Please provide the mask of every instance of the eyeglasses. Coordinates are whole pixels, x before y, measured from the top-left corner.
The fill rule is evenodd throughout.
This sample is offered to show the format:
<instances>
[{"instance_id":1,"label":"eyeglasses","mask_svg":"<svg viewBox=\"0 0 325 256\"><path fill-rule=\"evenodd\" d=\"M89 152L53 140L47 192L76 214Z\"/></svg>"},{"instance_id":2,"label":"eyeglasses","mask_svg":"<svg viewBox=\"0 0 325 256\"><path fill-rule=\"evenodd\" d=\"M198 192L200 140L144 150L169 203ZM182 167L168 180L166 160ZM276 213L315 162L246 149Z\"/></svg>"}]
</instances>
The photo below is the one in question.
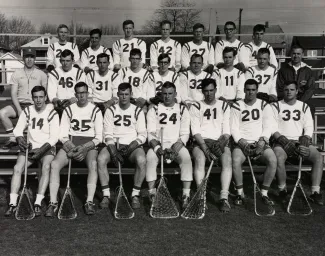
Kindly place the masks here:
<instances>
[{"instance_id":1,"label":"eyeglasses","mask_svg":"<svg viewBox=\"0 0 325 256\"><path fill-rule=\"evenodd\" d=\"M158 62L159 65L165 65L169 64L169 62Z\"/></svg>"}]
</instances>

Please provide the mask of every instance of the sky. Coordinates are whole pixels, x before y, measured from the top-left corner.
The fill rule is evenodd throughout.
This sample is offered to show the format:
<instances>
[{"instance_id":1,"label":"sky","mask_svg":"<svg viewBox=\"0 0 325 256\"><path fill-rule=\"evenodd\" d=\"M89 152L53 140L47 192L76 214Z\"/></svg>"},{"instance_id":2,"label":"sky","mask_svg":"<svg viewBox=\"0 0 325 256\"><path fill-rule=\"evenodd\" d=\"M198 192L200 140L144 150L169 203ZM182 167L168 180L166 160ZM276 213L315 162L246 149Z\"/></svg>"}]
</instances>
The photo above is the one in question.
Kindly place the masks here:
<instances>
[{"instance_id":1,"label":"sky","mask_svg":"<svg viewBox=\"0 0 325 256\"><path fill-rule=\"evenodd\" d=\"M107 24L118 25L121 29L121 23L126 19L133 19L138 30L148 21L150 21L155 9L161 5L162 0L91 0L1 0L0 7L0 12L5 14L7 17L14 16L22 16L30 20L37 26L44 22L56 24L63 23L69 23L73 18L72 7L77 9L75 16L78 21L88 26L96 26L101 23ZM270 25L280 25L286 33L322 33L325 29L325 0L215 0L201 0L197 1L197 7L208 8L213 8L212 11L211 21L219 25L223 24L228 20L234 20L238 24L238 16L239 8L243 8L242 17L242 24L252 24L263 23L268 20ZM209 21L210 9L205 9L202 13L201 18L203 23L207 24Z\"/></svg>"}]
</instances>

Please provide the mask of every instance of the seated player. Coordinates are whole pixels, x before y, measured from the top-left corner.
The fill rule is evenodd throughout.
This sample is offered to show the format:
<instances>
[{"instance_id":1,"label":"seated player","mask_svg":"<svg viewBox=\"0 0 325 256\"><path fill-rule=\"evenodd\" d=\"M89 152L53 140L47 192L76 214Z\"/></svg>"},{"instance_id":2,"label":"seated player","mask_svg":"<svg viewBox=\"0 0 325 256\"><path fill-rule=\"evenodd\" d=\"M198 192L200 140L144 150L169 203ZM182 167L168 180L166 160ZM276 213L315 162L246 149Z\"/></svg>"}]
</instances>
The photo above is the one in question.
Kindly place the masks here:
<instances>
[{"instance_id":1,"label":"seated player","mask_svg":"<svg viewBox=\"0 0 325 256\"><path fill-rule=\"evenodd\" d=\"M266 48L259 48L257 55L257 61L258 65L253 66L249 68L247 72L245 73L246 79L252 78L258 81L259 85L257 96L257 98L261 99L269 103L277 101L276 83L277 75L277 71L274 67L269 65L270 55L270 51Z\"/></svg>"},{"instance_id":2,"label":"seated player","mask_svg":"<svg viewBox=\"0 0 325 256\"><path fill-rule=\"evenodd\" d=\"M152 73L153 78L155 86L150 87L148 92L148 96L150 103L157 105L158 103L162 103L163 102L163 98L161 90L164 83L168 81L174 83L176 87L176 90L180 90L180 86L179 75L174 71L168 69L171 59L168 54L164 53L165 54L160 54L158 58L158 71ZM177 102L180 103L181 99L179 95L177 95Z\"/></svg>"},{"instance_id":3,"label":"seated player","mask_svg":"<svg viewBox=\"0 0 325 256\"><path fill-rule=\"evenodd\" d=\"M149 198L152 200L156 192L155 185L157 178L157 166L161 159L163 154L165 161L174 161L180 165L181 173L181 180L183 184L182 209L185 209L189 203L191 182L193 178L192 164L190 154L185 146L189 138L190 132L190 116L186 106L175 103L176 93L176 88L174 84L170 82L165 82L162 87L163 103L159 103L158 106L151 105L147 115L147 123L148 139L150 148L147 153L147 160L146 179L148 183L149 191ZM163 142L163 148L161 145L161 128L164 127Z\"/></svg>"},{"instance_id":4,"label":"seated player","mask_svg":"<svg viewBox=\"0 0 325 256\"><path fill-rule=\"evenodd\" d=\"M53 217L57 214L58 206L57 196L60 184L60 172L62 168L68 164L70 158L80 162L85 161L88 169L87 190L87 198L84 206L86 215L93 215L95 212L95 207L93 200L97 182L97 145L102 142L103 124L103 118L100 110L92 103L88 101L88 88L87 84L83 82L80 82L75 85L75 97L77 98L77 102L65 108L62 115L60 127L60 140L64 146L59 151L51 164L50 185L49 183L50 193L50 203L45 214L46 217Z\"/></svg>"},{"instance_id":5,"label":"seated player","mask_svg":"<svg viewBox=\"0 0 325 256\"><path fill-rule=\"evenodd\" d=\"M175 40L170 38L170 34L172 26L171 22L167 20L165 20L160 23L161 33L162 37L158 40L151 44L150 49L150 62L151 68L156 72L159 67L159 62L157 65L157 60L160 54L167 54L170 58L169 65L168 63L168 68L172 70L177 72L180 70L181 66L181 44Z\"/></svg>"},{"instance_id":6,"label":"seated player","mask_svg":"<svg viewBox=\"0 0 325 256\"><path fill-rule=\"evenodd\" d=\"M130 100L132 96L132 86L128 83L121 83L118 87L118 91L119 103L111 107L105 112L104 121L104 142L106 145L100 152L98 158L98 171L103 193L103 198L100 204L100 208L108 208L110 200L109 180L109 176L107 168L107 163L112 162L118 167L118 161L123 165L124 159L129 161L136 166L135 167L134 184L132 194L132 200L131 204L132 208L136 209L140 208L140 190L145 177L146 165L146 157L142 146L145 142L147 137L146 128L145 117L142 109L130 103ZM119 147L116 146L117 138L119 138Z\"/></svg>"},{"instance_id":7,"label":"seated player","mask_svg":"<svg viewBox=\"0 0 325 256\"><path fill-rule=\"evenodd\" d=\"M222 165L221 180L221 191L219 205L220 212L230 212L230 205L228 201L229 188L232 174L231 152L228 146L230 135L229 121L230 113L230 106L224 101L217 100L215 95L216 95L217 86L214 79L203 79L201 84L204 97L203 101L195 102L190 109L191 121L191 130L195 140L195 145L192 152L194 157L194 175L197 186L200 185L205 175L205 166L206 160L210 162L212 160L216 161L220 160Z\"/></svg>"},{"instance_id":8,"label":"seated player","mask_svg":"<svg viewBox=\"0 0 325 256\"><path fill-rule=\"evenodd\" d=\"M297 100L298 90L298 84L294 81L289 81L284 86L284 99L278 102L273 103L272 105L275 117L274 121L276 124L274 136L275 142L274 149L277 159L277 177L280 200L285 203L287 194L285 162L288 157L296 157L300 156L312 163L311 178L311 195L309 196L309 200L316 204L323 205L323 198L320 192L320 184L322 179L323 169L323 163L321 155L316 148L311 143L311 138L314 130L311 112L309 106L304 102Z\"/></svg>"},{"instance_id":9,"label":"seated player","mask_svg":"<svg viewBox=\"0 0 325 256\"><path fill-rule=\"evenodd\" d=\"M256 97L258 89L258 84L256 80L252 79L248 79L245 83L245 100L235 102L232 107L230 121L231 134L234 141L234 148L232 154L232 160L233 174L236 185L237 195L235 201L235 205L242 205L244 197L243 184L242 165L246 158L260 156L259 161L266 164L266 169L264 173L263 182L261 188L261 192L263 195L263 202L267 205L271 205L275 204L268 198L268 191L276 172L276 157L268 142L272 132L272 118L273 112L270 105Z\"/></svg>"},{"instance_id":10,"label":"seated player","mask_svg":"<svg viewBox=\"0 0 325 256\"><path fill-rule=\"evenodd\" d=\"M105 53L101 53L97 55L97 59L96 63L97 63L98 70L93 70L88 72L87 77L87 85L91 88L92 94L90 96L95 104L102 112L104 115L105 110L114 104L119 100L115 97L113 97L113 90L118 86L119 80L118 74L110 70L109 71L110 57Z\"/></svg>"},{"instance_id":11,"label":"seated player","mask_svg":"<svg viewBox=\"0 0 325 256\"><path fill-rule=\"evenodd\" d=\"M244 98L244 89L245 77L243 73L234 66L234 60L237 53L235 49L231 47L225 47L223 51L223 59L224 63L223 67L214 71L212 77L215 79L219 89L217 93L217 97L221 100L227 101L230 104L237 100L240 100Z\"/></svg>"},{"instance_id":12,"label":"seated player","mask_svg":"<svg viewBox=\"0 0 325 256\"><path fill-rule=\"evenodd\" d=\"M212 75L204 71L202 71L203 59L202 55L197 54L193 54L191 57L190 68L189 70L185 71L180 74L180 90L182 102L188 106L189 108L195 101L199 101L204 99L204 97L201 90L201 83L203 79L210 78L211 76Z\"/></svg>"},{"instance_id":13,"label":"seated player","mask_svg":"<svg viewBox=\"0 0 325 256\"><path fill-rule=\"evenodd\" d=\"M50 165L55 155L56 151L55 146L59 137L59 118L57 113L54 109L52 104L45 104L47 97L45 88L41 86L35 86L31 91L31 93L34 105L25 108L20 116L17 124L13 132L19 145L20 150L14 170L11 182L11 190L9 207L4 216L11 216L15 213L17 204L18 194L21 184L21 176L24 170L26 153L26 149L29 148L29 152L27 164L29 167L32 163L40 161L42 168L36 200L34 206L35 216L40 216L42 212L41 206L44 195L48 186L50 169ZM28 131L29 144L23 134L26 126Z\"/></svg>"},{"instance_id":14,"label":"seated player","mask_svg":"<svg viewBox=\"0 0 325 256\"><path fill-rule=\"evenodd\" d=\"M73 66L74 54L69 50L63 50L60 56L60 60L61 66L56 68L49 73L48 88L48 95L50 102L52 102L55 107L58 111L60 115L65 107L74 103L77 102L77 98L75 97L74 90L74 86L79 82L85 82L86 78L82 70Z\"/></svg>"}]
</instances>

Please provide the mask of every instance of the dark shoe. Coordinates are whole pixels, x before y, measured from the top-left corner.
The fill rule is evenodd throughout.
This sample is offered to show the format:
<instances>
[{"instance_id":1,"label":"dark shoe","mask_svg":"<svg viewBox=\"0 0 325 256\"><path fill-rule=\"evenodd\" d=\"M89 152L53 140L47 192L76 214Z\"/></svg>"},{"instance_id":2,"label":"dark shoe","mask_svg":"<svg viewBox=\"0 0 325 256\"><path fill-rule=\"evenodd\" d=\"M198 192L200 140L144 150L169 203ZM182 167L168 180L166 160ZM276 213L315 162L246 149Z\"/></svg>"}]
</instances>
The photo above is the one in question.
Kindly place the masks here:
<instances>
[{"instance_id":1,"label":"dark shoe","mask_svg":"<svg viewBox=\"0 0 325 256\"><path fill-rule=\"evenodd\" d=\"M315 192L314 193L310 195L308 199L312 202L319 205L324 205L322 194Z\"/></svg>"},{"instance_id":2,"label":"dark shoe","mask_svg":"<svg viewBox=\"0 0 325 256\"><path fill-rule=\"evenodd\" d=\"M11 139L8 139L2 147L2 149L11 149L11 148L16 146L18 145L16 141Z\"/></svg>"},{"instance_id":3,"label":"dark shoe","mask_svg":"<svg viewBox=\"0 0 325 256\"><path fill-rule=\"evenodd\" d=\"M157 195L155 194L149 194L149 198L148 196L150 206L153 204L155 196Z\"/></svg>"},{"instance_id":4,"label":"dark shoe","mask_svg":"<svg viewBox=\"0 0 325 256\"><path fill-rule=\"evenodd\" d=\"M262 200L265 205L267 205L274 206L274 202L267 196L262 196Z\"/></svg>"},{"instance_id":5,"label":"dark shoe","mask_svg":"<svg viewBox=\"0 0 325 256\"><path fill-rule=\"evenodd\" d=\"M36 217L38 217L42 215L42 210L41 206L36 204L37 205L34 205L35 218Z\"/></svg>"},{"instance_id":6,"label":"dark shoe","mask_svg":"<svg viewBox=\"0 0 325 256\"><path fill-rule=\"evenodd\" d=\"M238 206L240 206L244 204L244 197L241 195L237 195L234 201L234 204Z\"/></svg>"},{"instance_id":7,"label":"dark shoe","mask_svg":"<svg viewBox=\"0 0 325 256\"><path fill-rule=\"evenodd\" d=\"M279 190L279 194L278 196L279 202L285 205L287 204L288 200L288 192L285 190L281 190L280 192Z\"/></svg>"},{"instance_id":8,"label":"dark shoe","mask_svg":"<svg viewBox=\"0 0 325 256\"><path fill-rule=\"evenodd\" d=\"M227 199L220 199L218 205L219 203L219 210L223 213L227 213L229 212L231 208L229 203Z\"/></svg>"},{"instance_id":9,"label":"dark shoe","mask_svg":"<svg viewBox=\"0 0 325 256\"><path fill-rule=\"evenodd\" d=\"M17 207L18 206L10 205L9 206L6 212L5 213L5 217L10 217L14 215L16 211Z\"/></svg>"},{"instance_id":10,"label":"dark shoe","mask_svg":"<svg viewBox=\"0 0 325 256\"><path fill-rule=\"evenodd\" d=\"M140 207L140 197L138 196L133 196L132 199L131 205L133 209L139 209Z\"/></svg>"},{"instance_id":11,"label":"dark shoe","mask_svg":"<svg viewBox=\"0 0 325 256\"><path fill-rule=\"evenodd\" d=\"M84 206L85 212L87 215L94 215L95 213L95 204L93 202L89 201L87 202L86 202Z\"/></svg>"},{"instance_id":12,"label":"dark shoe","mask_svg":"<svg viewBox=\"0 0 325 256\"><path fill-rule=\"evenodd\" d=\"M58 211L58 203L53 203L51 202L46 211L45 216L46 217L50 217L52 218L56 216Z\"/></svg>"},{"instance_id":13,"label":"dark shoe","mask_svg":"<svg viewBox=\"0 0 325 256\"><path fill-rule=\"evenodd\" d=\"M102 200L99 205L99 206L101 209L108 208L109 208L110 200L111 199L107 196L104 196Z\"/></svg>"}]
</instances>

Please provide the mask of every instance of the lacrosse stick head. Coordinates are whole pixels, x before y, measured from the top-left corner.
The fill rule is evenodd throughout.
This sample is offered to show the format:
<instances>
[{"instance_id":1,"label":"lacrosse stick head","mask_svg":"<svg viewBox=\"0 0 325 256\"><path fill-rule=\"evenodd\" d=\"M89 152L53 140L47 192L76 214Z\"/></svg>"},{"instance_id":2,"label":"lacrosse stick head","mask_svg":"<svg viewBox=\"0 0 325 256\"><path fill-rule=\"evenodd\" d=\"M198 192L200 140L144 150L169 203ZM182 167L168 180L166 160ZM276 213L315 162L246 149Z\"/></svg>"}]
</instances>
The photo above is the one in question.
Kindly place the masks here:
<instances>
[{"instance_id":1,"label":"lacrosse stick head","mask_svg":"<svg viewBox=\"0 0 325 256\"><path fill-rule=\"evenodd\" d=\"M134 216L135 215L133 210L131 206L130 205L123 188L121 185L118 189L118 195L116 200L116 204L115 208L114 215L116 219L132 219Z\"/></svg>"},{"instance_id":2,"label":"lacrosse stick head","mask_svg":"<svg viewBox=\"0 0 325 256\"><path fill-rule=\"evenodd\" d=\"M254 210L256 215L259 216L273 216L275 213L274 206L269 203L270 201L266 199L268 198L263 198L263 196L258 185L258 184L255 183L254 186Z\"/></svg>"},{"instance_id":3,"label":"lacrosse stick head","mask_svg":"<svg viewBox=\"0 0 325 256\"><path fill-rule=\"evenodd\" d=\"M35 216L35 214L33 206L31 202L29 193L26 187L24 187L21 193L19 201L17 207L15 215L15 218L18 220L30 220L34 218Z\"/></svg>"},{"instance_id":4,"label":"lacrosse stick head","mask_svg":"<svg viewBox=\"0 0 325 256\"><path fill-rule=\"evenodd\" d=\"M74 199L72 191L70 187L67 187L64 194L60 207L58 213L58 219L64 220L68 220L75 219L77 216L77 212L75 206Z\"/></svg>"},{"instance_id":5,"label":"lacrosse stick head","mask_svg":"<svg viewBox=\"0 0 325 256\"><path fill-rule=\"evenodd\" d=\"M303 188L301 183L299 179L295 186L289 201L289 203L287 207L287 212L291 215L299 215L306 216L311 214L313 210L312 209L306 196Z\"/></svg>"}]
</instances>

